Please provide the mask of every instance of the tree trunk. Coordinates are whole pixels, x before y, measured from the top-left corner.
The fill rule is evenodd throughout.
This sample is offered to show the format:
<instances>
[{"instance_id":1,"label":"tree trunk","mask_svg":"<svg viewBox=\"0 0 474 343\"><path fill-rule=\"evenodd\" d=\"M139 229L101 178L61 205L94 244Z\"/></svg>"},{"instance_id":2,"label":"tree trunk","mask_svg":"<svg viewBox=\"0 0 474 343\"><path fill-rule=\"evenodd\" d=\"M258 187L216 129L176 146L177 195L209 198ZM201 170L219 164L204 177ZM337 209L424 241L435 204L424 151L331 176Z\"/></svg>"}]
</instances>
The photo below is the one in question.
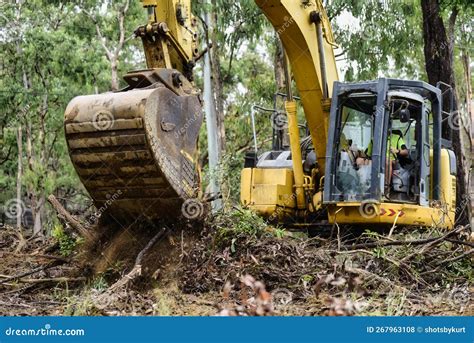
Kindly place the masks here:
<instances>
[{"instance_id":1,"label":"tree trunk","mask_svg":"<svg viewBox=\"0 0 474 343\"><path fill-rule=\"evenodd\" d=\"M21 232L22 228L22 214L23 210L22 201L22 157L23 153L22 148L22 127L23 126L19 125L17 131L17 136L18 158L17 176L16 195L17 200L16 205L16 225L19 232Z\"/></svg>"},{"instance_id":2,"label":"tree trunk","mask_svg":"<svg viewBox=\"0 0 474 343\"><path fill-rule=\"evenodd\" d=\"M219 146L216 109L214 98L211 65L211 52L208 51L204 56L203 65L203 86L204 109L206 117L206 123L208 143L209 169L211 178L209 184L210 192L214 195L220 193L220 186L218 180L217 168L220 161L220 151ZM219 210L222 206L221 200L217 199L211 203L213 211ZM204 17L205 22L210 30L210 14L205 12ZM205 4L209 2L206 1Z\"/></svg>"},{"instance_id":3,"label":"tree trunk","mask_svg":"<svg viewBox=\"0 0 474 343\"><path fill-rule=\"evenodd\" d=\"M221 71L221 66L218 46L219 46L217 35L217 11L213 10L212 9L210 17L210 23L208 36L212 44L211 57L213 90L216 109L216 116L218 140L218 147L221 156L225 150L226 142L226 138L224 122L224 118L225 114L224 109L223 82ZM212 8L213 9L217 8L216 0L211 0Z\"/></svg>"},{"instance_id":4,"label":"tree trunk","mask_svg":"<svg viewBox=\"0 0 474 343\"><path fill-rule=\"evenodd\" d=\"M474 113L472 107L472 95L471 76L472 78L470 66L471 64L469 51L465 47L461 51L461 56L463 68L464 76L466 87L466 98L465 96L466 104L466 109L468 116L468 121L470 117L471 126L468 130L471 140L473 135L472 128L472 123L474 120ZM471 145L472 147L472 142Z\"/></svg>"},{"instance_id":5,"label":"tree trunk","mask_svg":"<svg viewBox=\"0 0 474 343\"><path fill-rule=\"evenodd\" d=\"M43 235L42 226L42 213L44 202L44 197L42 197L37 203L33 209L34 220L33 235L33 236L37 236L37 235L41 236Z\"/></svg>"},{"instance_id":6,"label":"tree trunk","mask_svg":"<svg viewBox=\"0 0 474 343\"><path fill-rule=\"evenodd\" d=\"M274 71L276 86L277 91L279 92L284 91L285 87L285 81L284 60L284 56L281 42L277 34L275 34L276 46L275 54L274 59Z\"/></svg>"},{"instance_id":7,"label":"tree trunk","mask_svg":"<svg viewBox=\"0 0 474 343\"><path fill-rule=\"evenodd\" d=\"M110 60L111 74L111 90L113 91L117 91L119 88L118 66L118 61L116 60L112 60L111 62Z\"/></svg>"},{"instance_id":8,"label":"tree trunk","mask_svg":"<svg viewBox=\"0 0 474 343\"><path fill-rule=\"evenodd\" d=\"M472 90L471 81L472 79L470 66L471 64L470 55L468 49L464 48L461 51L461 56L464 74L466 89L465 99L466 113L467 114L464 118L466 122L466 128L464 137L467 137L464 141L467 145L465 150L470 157L471 167L474 160L473 148L472 148L474 143L473 138L473 129L472 124L474 120L474 112L472 106ZM474 208L474 175L471 175L471 177L468 181L468 185L470 197L471 217L472 217L472 211ZM471 218L471 225L474 224L474 219Z\"/></svg>"},{"instance_id":9,"label":"tree trunk","mask_svg":"<svg viewBox=\"0 0 474 343\"><path fill-rule=\"evenodd\" d=\"M423 34L424 44L425 66L428 78L430 84L435 85L440 81L448 84L452 86L454 94L454 114L455 118L443 121L442 134L443 138L449 138L452 131L452 143L454 152L457 158L457 170L456 215L456 220L458 224L465 225L470 223L471 211L470 203L466 197L469 193L467 178L469 164L464 153L462 143L462 125L456 128L451 128L449 123L458 122L457 103L455 88L455 84L452 55L453 44L448 38L445 26L441 17L440 12L439 0L421 0L421 4L423 16ZM447 96L444 96L443 103L443 110L447 112L449 104L447 100ZM453 12L450 19L450 27L454 27L456 17Z\"/></svg>"}]
</instances>

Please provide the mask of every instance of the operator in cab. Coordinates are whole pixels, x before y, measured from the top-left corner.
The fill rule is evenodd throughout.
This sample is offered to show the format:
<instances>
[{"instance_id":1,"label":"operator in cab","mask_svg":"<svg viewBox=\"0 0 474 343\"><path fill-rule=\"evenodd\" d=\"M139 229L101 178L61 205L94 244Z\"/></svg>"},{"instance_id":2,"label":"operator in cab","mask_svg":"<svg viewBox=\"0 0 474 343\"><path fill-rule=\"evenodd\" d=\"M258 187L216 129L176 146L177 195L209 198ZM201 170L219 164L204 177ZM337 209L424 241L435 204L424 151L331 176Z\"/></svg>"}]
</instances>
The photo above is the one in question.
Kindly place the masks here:
<instances>
[{"instance_id":1,"label":"operator in cab","mask_svg":"<svg viewBox=\"0 0 474 343\"><path fill-rule=\"evenodd\" d=\"M403 138L403 133L399 130L393 130L391 134L388 139L387 146L386 173L387 179L389 185L391 183L392 171L394 165L397 161L401 161L409 157L409 151ZM373 141L371 140L366 150L365 151L366 159L363 163L367 163L371 158Z\"/></svg>"}]
</instances>

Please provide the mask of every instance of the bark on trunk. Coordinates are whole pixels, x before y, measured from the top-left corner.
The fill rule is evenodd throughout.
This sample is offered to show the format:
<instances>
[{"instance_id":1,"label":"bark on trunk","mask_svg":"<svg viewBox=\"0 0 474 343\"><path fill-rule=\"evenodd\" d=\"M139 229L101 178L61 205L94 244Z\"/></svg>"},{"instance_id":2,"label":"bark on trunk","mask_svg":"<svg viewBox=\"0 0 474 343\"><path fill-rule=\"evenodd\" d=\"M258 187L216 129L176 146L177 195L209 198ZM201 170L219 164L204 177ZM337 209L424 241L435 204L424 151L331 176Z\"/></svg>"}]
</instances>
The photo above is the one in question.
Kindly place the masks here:
<instances>
[{"instance_id":1,"label":"bark on trunk","mask_svg":"<svg viewBox=\"0 0 474 343\"><path fill-rule=\"evenodd\" d=\"M112 61L110 62L111 70L111 90L113 91L117 91L119 88L118 66L118 61Z\"/></svg>"},{"instance_id":2,"label":"bark on trunk","mask_svg":"<svg viewBox=\"0 0 474 343\"><path fill-rule=\"evenodd\" d=\"M44 209L45 197L41 196L34 206L33 211L34 219L33 236L39 235L42 236L43 234L42 220L42 216Z\"/></svg>"},{"instance_id":3,"label":"bark on trunk","mask_svg":"<svg viewBox=\"0 0 474 343\"><path fill-rule=\"evenodd\" d=\"M22 228L22 211L23 211L21 198L22 200L22 157L23 153L22 148L22 127L20 124L17 129L17 136L18 158L17 176L16 195L17 202L16 215L16 225L19 232L21 232Z\"/></svg>"},{"instance_id":4,"label":"bark on trunk","mask_svg":"<svg viewBox=\"0 0 474 343\"><path fill-rule=\"evenodd\" d=\"M466 104L466 114L465 118L467 127L466 126L465 135L466 139L463 141L468 145L464 151L467 151L468 161L470 155L470 168L474 160L474 154L473 147L474 141L473 128L472 124L474 120L474 112L472 106L472 89L471 82L472 78L471 71L470 67L471 63L469 51L464 47L461 51L461 57L463 66L464 76L466 88L465 100ZM470 174L470 179L468 175L468 188L470 193L471 217L471 228L474 223L474 219L472 217L472 212L474 208L474 175Z\"/></svg>"},{"instance_id":5,"label":"bark on trunk","mask_svg":"<svg viewBox=\"0 0 474 343\"><path fill-rule=\"evenodd\" d=\"M36 209L33 211L34 217L34 223L33 232L33 236L41 236L42 234L42 223L41 212Z\"/></svg>"},{"instance_id":6,"label":"bark on trunk","mask_svg":"<svg viewBox=\"0 0 474 343\"><path fill-rule=\"evenodd\" d=\"M278 36L278 35L275 34L276 45L276 49L274 59L274 67L275 65L274 71L276 86L277 91L279 92L284 91L285 87L285 81L284 60L284 56L281 42Z\"/></svg>"},{"instance_id":7,"label":"bark on trunk","mask_svg":"<svg viewBox=\"0 0 474 343\"><path fill-rule=\"evenodd\" d=\"M454 110L458 109L455 88L455 83L453 65L453 53L452 55L453 44L448 38L445 26L441 17L440 12L439 0L421 0L421 4L423 16L423 34L424 44L425 66L428 78L430 84L435 85L440 81L452 85L455 97ZM455 123L460 122L459 114L455 112L456 118L443 121L442 134L445 138L450 137L450 132L452 131L452 140L454 153L457 157L457 172L458 170L456 199L457 207L456 216L457 223L464 225L469 224L471 215L471 207L467 197L469 193L467 178L469 164L463 151L462 138L462 124L452 130L448 123ZM454 15L455 8L450 18L450 28L454 27L456 15ZM449 104L446 95L443 100L444 105L443 108L445 112Z\"/></svg>"},{"instance_id":8,"label":"bark on trunk","mask_svg":"<svg viewBox=\"0 0 474 343\"><path fill-rule=\"evenodd\" d=\"M216 115L218 139L218 147L221 157L224 152L226 147L226 138L224 122L224 107L223 84L223 80L221 72L221 65L218 46L219 46L217 35L217 11L211 11L209 33L209 38L212 44L211 53L210 58L211 56L213 90L216 109ZM216 0L211 0L212 8L217 8Z\"/></svg>"},{"instance_id":9,"label":"bark on trunk","mask_svg":"<svg viewBox=\"0 0 474 343\"><path fill-rule=\"evenodd\" d=\"M472 107L472 89L471 82L472 78L470 66L471 63L469 51L464 48L461 53L461 56L463 67L464 76L466 88L466 109L468 116L468 120L470 117L471 124L468 130L471 140L473 135L472 128L472 123L474 120L474 113Z\"/></svg>"}]
</instances>

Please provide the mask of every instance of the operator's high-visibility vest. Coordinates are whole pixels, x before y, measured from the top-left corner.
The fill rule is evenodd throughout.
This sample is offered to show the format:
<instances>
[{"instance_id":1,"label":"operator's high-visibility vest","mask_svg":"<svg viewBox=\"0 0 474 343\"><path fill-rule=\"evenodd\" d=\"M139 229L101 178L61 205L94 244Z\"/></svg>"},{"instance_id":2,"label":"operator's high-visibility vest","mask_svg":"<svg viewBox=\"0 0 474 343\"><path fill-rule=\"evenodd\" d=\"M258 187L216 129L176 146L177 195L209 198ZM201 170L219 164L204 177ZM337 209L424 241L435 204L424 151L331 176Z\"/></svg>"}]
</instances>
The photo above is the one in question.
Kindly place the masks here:
<instances>
[{"instance_id":1,"label":"operator's high-visibility vest","mask_svg":"<svg viewBox=\"0 0 474 343\"><path fill-rule=\"evenodd\" d=\"M387 139L387 156L390 160L394 160L398 157L394 154L390 154L390 148L395 148L393 149L401 150L403 145L406 145L402 136L395 133L391 133L393 134ZM373 141L371 140L365 153L369 157L373 156L372 155L372 149Z\"/></svg>"}]
</instances>

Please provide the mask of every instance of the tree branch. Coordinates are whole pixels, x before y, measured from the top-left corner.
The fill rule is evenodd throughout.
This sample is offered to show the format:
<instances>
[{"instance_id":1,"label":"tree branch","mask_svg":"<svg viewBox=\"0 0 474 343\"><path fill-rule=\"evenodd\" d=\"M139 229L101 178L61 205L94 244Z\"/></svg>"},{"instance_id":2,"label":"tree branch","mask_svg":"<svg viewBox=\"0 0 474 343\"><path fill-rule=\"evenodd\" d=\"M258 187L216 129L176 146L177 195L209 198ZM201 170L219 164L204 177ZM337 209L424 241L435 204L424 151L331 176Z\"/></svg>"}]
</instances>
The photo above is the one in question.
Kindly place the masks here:
<instances>
[{"instance_id":1,"label":"tree branch","mask_svg":"<svg viewBox=\"0 0 474 343\"><path fill-rule=\"evenodd\" d=\"M0 284L10 281L25 277L36 273L42 271L61 265L70 261L62 260L56 260L50 263L33 269L27 272L24 272L16 275L10 276L7 277L2 280L0 280Z\"/></svg>"},{"instance_id":2,"label":"tree branch","mask_svg":"<svg viewBox=\"0 0 474 343\"><path fill-rule=\"evenodd\" d=\"M78 221L68 212L66 210L59 202L52 193L48 198L48 201L53 207L56 211L59 217L67 221L68 224L74 229L84 238L88 239L92 241L96 236L90 232Z\"/></svg>"},{"instance_id":3,"label":"tree branch","mask_svg":"<svg viewBox=\"0 0 474 343\"><path fill-rule=\"evenodd\" d=\"M113 57L112 53L107 46L106 41L106 39L101 32L99 24L96 18L93 14L88 11L84 9L81 10L92 20L95 25L97 35L99 39L99 41L106 53L107 58L110 62Z\"/></svg>"},{"instance_id":4,"label":"tree branch","mask_svg":"<svg viewBox=\"0 0 474 343\"><path fill-rule=\"evenodd\" d=\"M120 10L119 11L118 15L119 29L119 41L114 53L115 59L117 59L123 47L125 40L125 29L124 24L125 16L128 10L129 6L129 0L127 0L125 3L124 7Z\"/></svg>"},{"instance_id":5,"label":"tree branch","mask_svg":"<svg viewBox=\"0 0 474 343\"><path fill-rule=\"evenodd\" d=\"M109 49L106 44L106 39L102 34L99 26L97 22L95 25L96 27L96 31L99 38L99 40L102 46L106 53L107 58L110 62L113 58L113 55Z\"/></svg>"},{"instance_id":6,"label":"tree branch","mask_svg":"<svg viewBox=\"0 0 474 343\"><path fill-rule=\"evenodd\" d=\"M456 20L459 13L459 10L457 6L455 6L451 12L449 19L448 26L448 38L451 44L455 43L454 42L454 32Z\"/></svg>"},{"instance_id":7,"label":"tree branch","mask_svg":"<svg viewBox=\"0 0 474 343\"><path fill-rule=\"evenodd\" d=\"M7 153L5 157L1 160L0 161L0 165L2 165L9 160L10 155L12 150L12 145L10 145Z\"/></svg>"}]
</instances>

